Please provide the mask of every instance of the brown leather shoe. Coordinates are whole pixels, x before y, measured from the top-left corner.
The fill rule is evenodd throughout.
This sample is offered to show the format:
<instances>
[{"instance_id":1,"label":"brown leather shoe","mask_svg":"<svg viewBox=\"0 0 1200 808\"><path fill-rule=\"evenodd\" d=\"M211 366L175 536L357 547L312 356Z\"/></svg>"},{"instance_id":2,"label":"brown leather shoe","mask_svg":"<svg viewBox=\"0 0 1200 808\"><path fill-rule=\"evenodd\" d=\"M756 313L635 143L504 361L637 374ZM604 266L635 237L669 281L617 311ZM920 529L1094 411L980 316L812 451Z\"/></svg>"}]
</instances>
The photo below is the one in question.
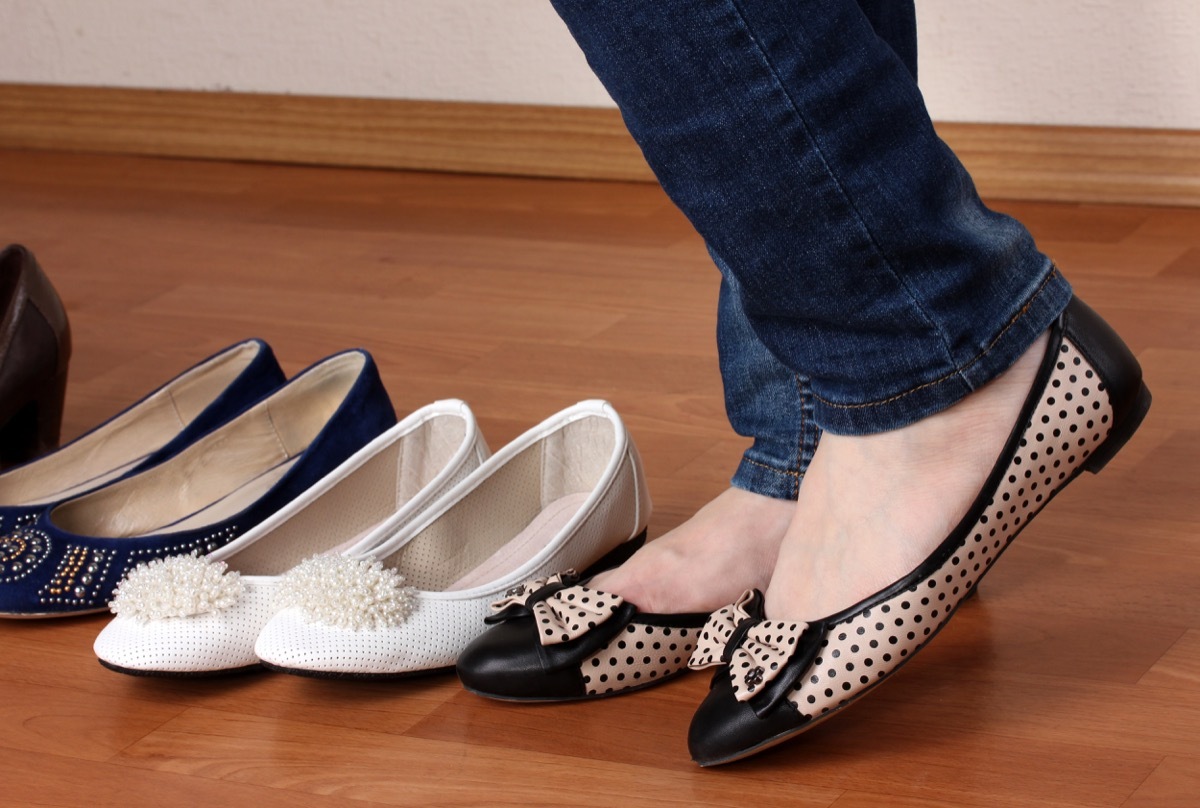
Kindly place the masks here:
<instances>
[{"instance_id":1,"label":"brown leather shoe","mask_svg":"<svg viewBox=\"0 0 1200 808\"><path fill-rule=\"evenodd\" d=\"M71 345L69 325L61 300L29 250L15 243L0 252L0 467L25 462L58 446Z\"/></svg>"}]
</instances>

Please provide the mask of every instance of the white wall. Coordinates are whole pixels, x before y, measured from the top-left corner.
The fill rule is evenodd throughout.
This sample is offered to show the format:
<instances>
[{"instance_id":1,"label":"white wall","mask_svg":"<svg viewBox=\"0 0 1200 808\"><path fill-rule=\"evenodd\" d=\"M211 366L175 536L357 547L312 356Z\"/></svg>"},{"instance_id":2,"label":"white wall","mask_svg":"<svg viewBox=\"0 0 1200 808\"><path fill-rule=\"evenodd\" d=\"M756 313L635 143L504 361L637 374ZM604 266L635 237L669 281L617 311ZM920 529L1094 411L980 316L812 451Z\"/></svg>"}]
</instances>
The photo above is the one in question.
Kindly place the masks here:
<instances>
[{"instance_id":1,"label":"white wall","mask_svg":"<svg viewBox=\"0 0 1200 808\"><path fill-rule=\"evenodd\" d=\"M140 0L0 0L0 82L100 85L599 106L611 104L546 0ZM921 27L922 81L933 116L941 120L1185 128L1200 129L1200 1L1189 0L918 0Z\"/></svg>"}]
</instances>

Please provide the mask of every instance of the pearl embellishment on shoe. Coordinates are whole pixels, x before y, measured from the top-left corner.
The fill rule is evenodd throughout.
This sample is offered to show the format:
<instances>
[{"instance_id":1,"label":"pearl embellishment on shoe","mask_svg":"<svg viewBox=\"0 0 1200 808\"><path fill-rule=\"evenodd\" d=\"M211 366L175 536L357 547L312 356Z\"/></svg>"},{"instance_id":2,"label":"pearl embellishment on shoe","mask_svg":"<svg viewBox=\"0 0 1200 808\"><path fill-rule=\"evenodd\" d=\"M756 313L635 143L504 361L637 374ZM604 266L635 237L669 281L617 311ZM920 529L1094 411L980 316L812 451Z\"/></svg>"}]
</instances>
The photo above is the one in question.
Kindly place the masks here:
<instances>
[{"instance_id":1,"label":"pearl embellishment on shoe","mask_svg":"<svg viewBox=\"0 0 1200 808\"><path fill-rule=\"evenodd\" d=\"M136 566L117 587L110 609L115 614L136 618L144 622L175 617L184 617L222 610L233 606L244 591L244 584L237 572L228 572L225 562L217 562L192 554L153 560Z\"/></svg>"},{"instance_id":2,"label":"pearl embellishment on shoe","mask_svg":"<svg viewBox=\"0 0 1200 808\"><path fill-rule=\"evenodd\" d=\"M276 605L280 608L297 607L304 611L311 621L347 629L382 629L402 623L411 613L416 601L413 587L405 585L405 578L394 569L384 567L381 561L371 558L353 558L342 556L317 556L303 562L283 576Z\"/></svg>"}]
</instances>

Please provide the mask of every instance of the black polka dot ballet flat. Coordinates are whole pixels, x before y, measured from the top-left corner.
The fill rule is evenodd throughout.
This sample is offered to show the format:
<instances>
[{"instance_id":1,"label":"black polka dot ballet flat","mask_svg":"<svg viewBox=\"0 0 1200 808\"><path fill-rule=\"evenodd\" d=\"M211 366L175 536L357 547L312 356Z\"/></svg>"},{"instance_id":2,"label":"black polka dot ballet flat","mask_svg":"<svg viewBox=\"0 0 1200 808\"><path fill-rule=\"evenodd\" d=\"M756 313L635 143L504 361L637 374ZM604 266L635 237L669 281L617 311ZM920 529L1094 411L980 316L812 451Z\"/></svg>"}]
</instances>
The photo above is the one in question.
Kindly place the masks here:
<instances>
[{"instance_id":1,"label":"black polka dot ballet flat","mask_svg":"<svg viewBox=\"0 0 1200 808\"><path fill-rule=\"evenodd\" d=\"M456 670L465 688L481 696L510 701L572 701L620 695L660 683L686 671L688 662L708 614L654 614L642 612L619 596L585 587L586 579L569 572L528 582L508 592L504 598L491 605L494 613L485 620L492 625L459 656Z\"/></svg>"},{"instance_id":2,"label":"black polka dot ballet flat","mask_svg":"<svg viewBox=\"0 0 1200 808\"><path fill-rule=\"evenodd\" d=\"M715 613L704 628L690 664L693 668L717 667L709 693L696 712L689 731L689 747L694 759L703 766L723 764L749 756L811 729L872 690L907 662L937 634L1015 537L1057 492L1084 470L1096 473L1115 455L1141 424L1152 400L1135 357L1108 325L1080 300L1073 299L1052 330L1048 351L1018 420L987 481L963 520L920 566L900 580L839 613L811 622L767 620L759 593L748 593L738 602Z\"/></svg>"}]
</instances>

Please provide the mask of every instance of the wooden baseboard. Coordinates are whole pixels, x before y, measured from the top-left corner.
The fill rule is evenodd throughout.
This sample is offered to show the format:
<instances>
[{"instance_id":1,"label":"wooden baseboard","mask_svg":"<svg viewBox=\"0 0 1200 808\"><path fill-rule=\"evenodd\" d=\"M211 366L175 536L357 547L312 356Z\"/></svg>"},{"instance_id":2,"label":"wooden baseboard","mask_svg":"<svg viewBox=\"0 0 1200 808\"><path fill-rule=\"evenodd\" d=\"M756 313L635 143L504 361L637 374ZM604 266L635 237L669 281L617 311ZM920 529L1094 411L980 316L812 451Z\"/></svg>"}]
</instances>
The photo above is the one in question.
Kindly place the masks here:
<instances>
[{"instance_id":1,"label":"wooden baseboard","mask_svg":"<svg viewBox=\"0 0 1200 808\"><path fill-rule=\"evenodd\" d=\"M0 147L330 165L593 179L645 181L654 179L615 110L587 108L35 85L0 84ZM1192 131L942 123L937 129L973 173L982 194L991 198L1200 206L1200 132Z\"/></svg>"}]
</instances>

